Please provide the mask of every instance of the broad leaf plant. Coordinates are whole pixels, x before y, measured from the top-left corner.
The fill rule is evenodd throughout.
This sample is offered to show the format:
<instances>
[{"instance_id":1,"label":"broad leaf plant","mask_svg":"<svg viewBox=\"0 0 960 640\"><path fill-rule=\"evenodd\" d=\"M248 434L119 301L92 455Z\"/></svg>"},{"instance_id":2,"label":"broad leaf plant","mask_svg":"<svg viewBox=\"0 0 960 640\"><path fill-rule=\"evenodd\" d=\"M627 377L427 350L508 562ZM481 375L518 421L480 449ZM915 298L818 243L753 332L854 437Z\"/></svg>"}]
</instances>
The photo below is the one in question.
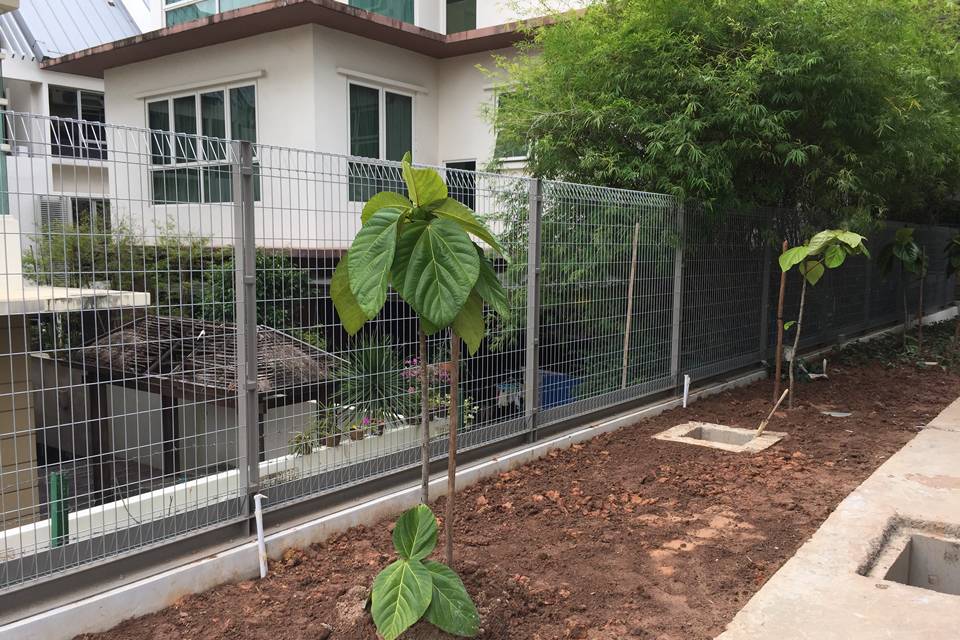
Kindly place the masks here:
<instances>
[{"instance_id":1,"label":"broad leaf plant","mask_svg":"<svg viewBox=\"0 0 960 640\"><path fill-rule=\"evenodd\" d=\"M445 564L427 558L437 545L438 531L435 516L427 505L420 505L404 513L398 520L393 531L393 543L399 558L380 572L374 581L371 597L371 613L379 634L386 640L394 640L419 620L424 619L448 633L471 638L479 632L479 615L459 576Z\"/></svg>"},{"instance_id":2,"label":"broad leaf plant","mask_svg":"<svg viewBox=\"0 0 960 640\"><path fill-rule=\"evenodd\" d=\"M802 325L807 285L814 286L820 281L827 269L834 269L840 267L849 255L862 255L869 256L864 237L853 232L842 230L824 230L814 235L807 243L787 250L780 255L779 264L782 271L787 272L796 266L802 277L801 295L797 321L785 324L785 329L796 326L789 368L789 407L793 407L795 369Z\"/></svg>"}]
</instances>

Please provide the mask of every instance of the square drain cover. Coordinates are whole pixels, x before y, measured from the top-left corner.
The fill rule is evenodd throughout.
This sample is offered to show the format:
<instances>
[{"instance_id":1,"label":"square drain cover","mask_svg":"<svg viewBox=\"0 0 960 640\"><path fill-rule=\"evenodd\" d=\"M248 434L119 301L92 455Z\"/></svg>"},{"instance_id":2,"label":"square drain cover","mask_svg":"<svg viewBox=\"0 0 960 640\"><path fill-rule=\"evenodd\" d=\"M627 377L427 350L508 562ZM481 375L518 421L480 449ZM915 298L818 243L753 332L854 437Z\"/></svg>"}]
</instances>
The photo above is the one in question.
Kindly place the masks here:
<instances>
[{"instance_id":1,"label":"square drain cover","mask_svg":"<svg viewBox=\"0 0 960 640\"><path fill-rule=\"evenodd\" d=\"M781 432L765 431L761 437L756 437L756 430L732 427L724 425L700 422L687 422L657 434L652 437L662 440L703 446L733 452L756 452L764 450L782 439L786 434Z\"/></svg>"},{"instance_id":2,"label":"square drain cover","mask_svg":"<svg viewBox=\"0 0 960 640\"><path fill-rule=\"evenodd\" d=\"M946 534L944 528L936 525L924 526L898 526L893 529L874 560L860 573L866 576L952 595L960 595L960 537Z\"/></svg>"}]
</instances>

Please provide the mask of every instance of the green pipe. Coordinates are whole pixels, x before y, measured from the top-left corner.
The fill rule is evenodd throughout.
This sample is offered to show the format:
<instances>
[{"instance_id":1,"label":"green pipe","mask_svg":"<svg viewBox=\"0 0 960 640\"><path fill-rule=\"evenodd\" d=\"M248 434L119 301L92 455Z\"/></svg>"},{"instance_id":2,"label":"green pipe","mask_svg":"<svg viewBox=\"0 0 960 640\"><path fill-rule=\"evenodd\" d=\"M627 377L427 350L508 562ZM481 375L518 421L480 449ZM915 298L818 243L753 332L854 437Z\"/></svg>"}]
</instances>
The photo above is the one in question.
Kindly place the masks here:
<instances>
[{"instance_id":1,"label":"green pipe","mask_svg":"<svg viewBox=\"0 0 960 640\"><path fill-rule=\"evenodd\" d=\"M50 472L48 476L48 483L51 547L58 547L67 543L69 538L68 482L61 472Z\"/></svg>"}]
</instances>

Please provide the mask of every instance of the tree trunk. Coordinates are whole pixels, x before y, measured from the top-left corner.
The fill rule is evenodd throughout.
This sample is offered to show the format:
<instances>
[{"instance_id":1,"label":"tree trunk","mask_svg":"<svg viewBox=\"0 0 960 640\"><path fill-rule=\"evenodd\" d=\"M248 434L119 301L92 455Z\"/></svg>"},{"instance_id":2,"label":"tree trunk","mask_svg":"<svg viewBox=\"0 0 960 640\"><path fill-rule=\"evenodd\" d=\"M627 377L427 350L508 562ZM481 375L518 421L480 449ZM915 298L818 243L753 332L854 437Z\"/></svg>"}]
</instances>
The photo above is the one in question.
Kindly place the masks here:
<instances>
[{"instance_id":1,"label":"tree trunk","mask_svg":"<svg viewBox=\"0 0 960 640\"><path fill-rule=\"evenodd\" d=\"M430 439L429 424L430 420L429 409L429 369L427 341L427 337L421 320L419 331L419 352L421 403L421 489L420 503L426 505L429 501L430 450Z\"/></svg>"},{"instance_id":2,"label":"tree trunk","mask_svg":"<svg viewBox=\"0 0 960 640\"><path fill-rule=\"evenodd\" d=\"M805 301L805 293L807 282L805 278L803 278L798 316L796 324L796 331L793 344L793 350L789 368L789 393L788 408L793 409L794 391L794 385L796 361L798 357L798 352L803 316Z\"/></svg>"},{"instance_id":3,"label":"tree trunk","mask_svg":"<svg viewBox=\"0 0 960 640\"><path fill-rule=\"evenodd\" d=\"M460 391L459 387L460 377L460 337L451 329L451 360L450 385L449 428L448 472L448 479L445 524L446 537L445 541L446 553L446 565L453 567L453 533L455 516L454 511L456 483L456 440L460 409Z\"/></svg>"},{"instance_id":4,"label":"tree trunk","mask_svg":"<svg viewBox=\"0 0 960 640\"><path fill-rule=\"evenodd\" d=\"M777 340L775 354L775 373L774 392L773 397L775 402L779 398L781 386L783 345L783 316L786 284L787 280L787 272L781 271L777 311ZM783 240L782 253L787 252L789 245L787 240ZM768 287L768 282L763 285Z\"/></svg>"}]
</instances>

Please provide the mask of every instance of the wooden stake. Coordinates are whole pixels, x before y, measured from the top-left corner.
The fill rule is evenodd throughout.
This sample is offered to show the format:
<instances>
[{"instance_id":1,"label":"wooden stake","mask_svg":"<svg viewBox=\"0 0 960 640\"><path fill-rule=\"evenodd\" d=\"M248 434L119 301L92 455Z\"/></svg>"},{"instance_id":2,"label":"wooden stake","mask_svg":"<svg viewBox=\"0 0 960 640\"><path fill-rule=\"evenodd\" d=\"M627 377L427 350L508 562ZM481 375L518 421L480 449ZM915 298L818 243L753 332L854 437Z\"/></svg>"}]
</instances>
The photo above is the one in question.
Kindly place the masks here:
<instances>
[{"instance_id":1,"label":"wooden stake","mask_svg":"<svg viewBox=\"0 0 960 640\"><path fill-rule=\"evenodd\" d=\"M790 388L784 389L778 400L776 402L773 408L768 415L760 424L755 437L760 437L763 433L767 425L782 402L790 392Z\"/></svg>"},{"instance_id":2,"label":"wooden stake","mask_svg":"<svg viewBox=\"0 0 960 640\"><path fill-rule=\"evenodd\" d=\"M460 337L451 329L451 356L449 421L448 479L445 523L446 540L445 538L446 564L451 567L453 566L453 541L455 492L456 488L456 450L457 430L459 418L459 375L460 353Z\"/></svg>"},{"instance_id":3,"label":"wooden stake","mask_svg":"<svg viewBox=\"0 0 960 640\"><path fill-rule=\"evenodd\" d=\"M628 285L626 319L626 326L624 338L621 387L627 388L628 368L628 359L630 338L632 321L632 314L634 291L634 286L637 264L638 240L639 240L640 224L636 223L633 238L631 265Z\"/></svg>"},{"instance_id":4,"label":"wooden stake","mask_svg":"<svg viewBox=\"0 0 960 640\"><path fill-rule=\"evenodd\" d=\"M780 282L778 298L777 315L777 340L775 354L775 366L774 389L773 398L775 399L779 396L780 392L782 372L783 340L784 328L783 315L785 295L785 291L787 279L787 273L781 270ZM784 240L782 246L782 253L786 252L789 246L787 240Z\"/></svg>"}]
</instances>

